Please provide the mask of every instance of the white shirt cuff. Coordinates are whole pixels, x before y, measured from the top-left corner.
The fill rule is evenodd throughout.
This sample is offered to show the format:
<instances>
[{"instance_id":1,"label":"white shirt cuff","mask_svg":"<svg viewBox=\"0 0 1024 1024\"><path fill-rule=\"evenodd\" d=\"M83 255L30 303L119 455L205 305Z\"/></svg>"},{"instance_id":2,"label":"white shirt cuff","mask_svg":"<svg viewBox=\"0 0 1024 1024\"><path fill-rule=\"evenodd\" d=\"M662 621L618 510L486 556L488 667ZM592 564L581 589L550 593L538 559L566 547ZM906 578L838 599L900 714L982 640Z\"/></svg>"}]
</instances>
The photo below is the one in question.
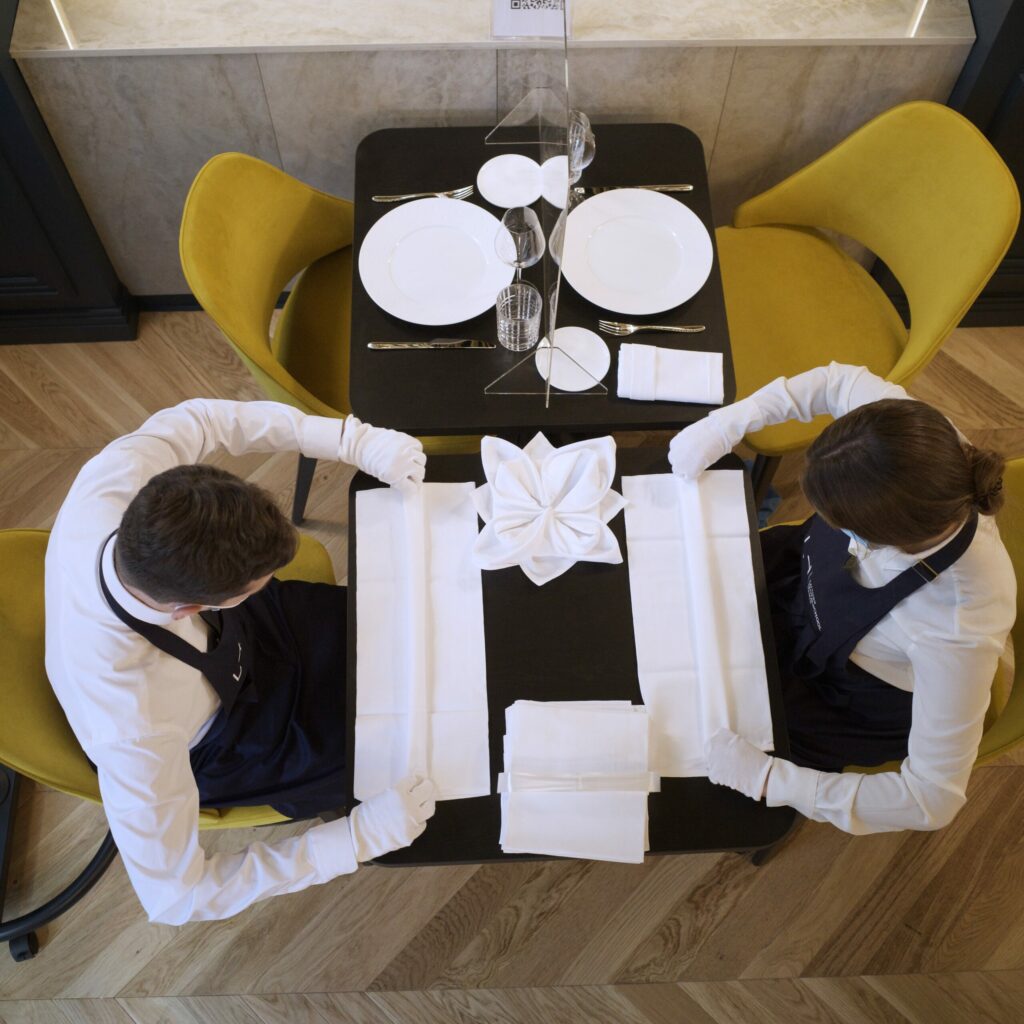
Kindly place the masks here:
<instances>
[{"instance_id":1,"label":"white shirt cuff","mask_svg":"<svg viewBox=\"0 0 1024 1024\"><path fill-rule=\"evenodd\" d=\"M359 867L348 817L315 826L306 833L307 839L318 877L320 882L326 882L340 875L352 873Z\"/></svg>"},{"instance_id":2,"label":"white shirt cuff","mask_svg":"<svg viewBox=\"0 0 1024 1024\"><path fill-rule=\"evenodd\" d=\"M311 415L307 415L302 422L300 440L302 454L310 458L337 461L339 457L340 442L344 420Z\"/></svg>"},{"instance_id":3,"label":"white shirt cuff","mask_svg":"<svg viewBox=\"0 0 1024 1024\"><path fill-rule=\"evenodd\" d=\"M815 770L798 766L789 761L774 757L767 784L766 801L768 806L791 806L807 817L812 817L815 808L818 783L821 773Z\"/></svg>"}]
</instances>

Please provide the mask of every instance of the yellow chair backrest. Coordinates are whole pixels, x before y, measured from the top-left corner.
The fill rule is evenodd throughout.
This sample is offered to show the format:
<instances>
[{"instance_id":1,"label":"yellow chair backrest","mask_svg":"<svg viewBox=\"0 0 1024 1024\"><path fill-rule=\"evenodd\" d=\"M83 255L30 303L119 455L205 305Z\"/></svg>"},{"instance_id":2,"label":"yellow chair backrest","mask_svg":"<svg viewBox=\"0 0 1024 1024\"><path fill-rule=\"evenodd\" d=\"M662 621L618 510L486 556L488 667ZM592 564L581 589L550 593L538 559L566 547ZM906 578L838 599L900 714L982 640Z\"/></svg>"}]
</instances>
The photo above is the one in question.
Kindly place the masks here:
<instances>
[{"instance_id":1,"label":"yellow chair backrest","mask_svg":"<svg viewBox=\"0 0 1024 1024\"><path fill-rule=\"evenodd\" d=\"M185 201L179 239L179 251L184 274L197 300L226 335L268 397L317 415L338 416L349 412L326 404L284 367L271 349L270 324L275 305L286 284L308 267L314 276L319 262L352 245L353 207L349 202L314 189L262 160L240 153L222 153L209 160L199 172Z\"/></svg>"},{"instance_id":2,"label":"yellow chair backrest","mask_svg":"<svg viewBox=\"0 0 1024 1024\"><path fill-rule=\"evenodd\" d=\"M908 343L888 378L903 383L921 369L964 315L1002 259L1017 229L1021 202L1012 174L982 133L961 115L937 103L917 101L899 105L873 119L825 154L769 190L738 206L734 216L735 228L774 224L826 229L853 238L869 248L888 265L907 294L911 318Z\"/></svg>"},{"instance_id":3,"label":"yellow chair backrest","mask_svg":"<svg viewBox=\"0 0 1024 1024\"><path fill-rule=\"evenodd\" d=\"M0 531L0 565L4 566L0 583L0 680L2 687L3 712L0 716L0 762L26 777L76 797L100 803L98 780L79 744L47 679L44 658L44 563L49 534L47 530L11 529ZM329 556L318 542L303 534L294 560L275 574L284 579L297 579L333 583L335 579ZM288 820L268 806L200 810L200 828L232 828L271 824Z\"/></svg>"},{"instance_id":4,"label":"yellow chair backrest","mask_svg":"<svg viewBox=\"0 0 1024 1024\"><path fill-rule=\"evenodd\" d=\"M1024 550L1024 457L1009 461L1004 476L1005 503L998 515L998 523L1002 539L1010 555L1017 580L1017 618L1013 633L1014 669L1013 685L1006 704L994 722L986 731L981 741L977 763L982 764L995 759L1024 740Z\"/></svg>"},{"instance_id":5,"label":"yellow chair backrest","mask_svg":"<svg viewBox=\"0 0 1024 1024\"><path fill-rule=\"evenodd\" d=\"M99 802L100 796L96 776L89 765L46 678L44 659L44 561L49 533L44 530L17 529L0 531L0 565L4 566L0 592L0 677L3 687L3 711L0 717L0 761L26 777L87 800Z\"/></svg>"}]
</instances>

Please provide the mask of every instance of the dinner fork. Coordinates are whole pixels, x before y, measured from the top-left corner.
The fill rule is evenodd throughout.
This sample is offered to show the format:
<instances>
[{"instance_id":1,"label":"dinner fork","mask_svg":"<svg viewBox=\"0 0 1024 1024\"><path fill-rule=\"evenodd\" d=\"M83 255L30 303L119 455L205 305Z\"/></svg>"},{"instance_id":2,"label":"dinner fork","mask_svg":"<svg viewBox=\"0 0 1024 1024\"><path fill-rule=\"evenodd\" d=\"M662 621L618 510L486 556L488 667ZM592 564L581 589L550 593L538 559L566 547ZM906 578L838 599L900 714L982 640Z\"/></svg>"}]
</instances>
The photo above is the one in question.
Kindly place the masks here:
<instances>
[{"instance_id":1,"label":"dinner fork","mask_svg":"<svg viewBox=\"0 0 1024 1024\"><path fill-rule=\"evenodd\" d=\"M645 324L640 325L603 320L599 320L598 324L600 331L616 336L627 336L639 331L650 331L676 333L698 333L705 331L705 325L690 325L686 326Z\"/></svg>"},{"instance_id":2,"label":"dinner fork","mask_svg":"<svg viewBox=\"0 0 1024 1024\"><path fill-rule=\"evenodd\" d=\"M463 187L445 191L430 191L404 194L388 195L373 195L371 198L373 202L388 203L411 199L434 197L454 199L465 199L474 193L474 185L469 185Z\"/></svg>"}]
</instances>

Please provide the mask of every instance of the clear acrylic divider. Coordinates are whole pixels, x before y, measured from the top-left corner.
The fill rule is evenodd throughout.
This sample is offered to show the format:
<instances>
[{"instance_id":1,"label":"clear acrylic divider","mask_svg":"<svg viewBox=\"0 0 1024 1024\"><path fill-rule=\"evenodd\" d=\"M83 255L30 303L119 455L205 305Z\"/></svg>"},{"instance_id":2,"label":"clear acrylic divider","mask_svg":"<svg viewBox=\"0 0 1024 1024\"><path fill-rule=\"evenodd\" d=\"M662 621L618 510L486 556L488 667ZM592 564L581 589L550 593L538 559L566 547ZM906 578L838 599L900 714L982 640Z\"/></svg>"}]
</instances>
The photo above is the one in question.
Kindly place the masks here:
<instances>
[{"instance_id":1,"label":"clear acrylic divider","mask_svg":"<svg viewBox=\"0 0 1024 1024\"><path fill-rule=\"evenodd\" d=\"M560 259L567 212L574 197L570 179L571 138L579 135L571 132L565 11L563 6L563 37L546 42L531 42L529 49L501 49L498 54L497 88L499 103L510 111L488 134L484 142L493 146L536 147L535 159L547 172L545 194L560 201L556 204L543 196L534 203L548 245L534 276L543 296L542 339L555 339L554 350L548 358L545 378L537 371L537 346L483 389L489 395L544 395L547 408L552 397L578 397L607 394L609 389L557 343L557 313L561 278ZM551 373L557 359L567 359L592 381L594 386L576 391L564 391L552 386Z\"/></svg>"}]
</instances>

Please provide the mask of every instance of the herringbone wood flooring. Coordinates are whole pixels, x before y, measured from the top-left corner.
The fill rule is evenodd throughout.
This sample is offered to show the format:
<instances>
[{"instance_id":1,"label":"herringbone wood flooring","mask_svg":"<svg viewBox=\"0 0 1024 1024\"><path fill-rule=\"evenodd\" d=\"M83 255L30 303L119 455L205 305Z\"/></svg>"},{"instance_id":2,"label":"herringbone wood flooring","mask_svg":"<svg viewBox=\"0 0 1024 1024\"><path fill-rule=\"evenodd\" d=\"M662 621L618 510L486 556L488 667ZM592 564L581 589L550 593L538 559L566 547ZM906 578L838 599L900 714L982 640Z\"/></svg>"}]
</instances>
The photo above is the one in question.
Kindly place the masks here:
<instances>
[{"instance_id":1,"label":"herringbone wood flooring","mask_svg":"<svg viewBox=\"0 0 1024 1024\"><path fill-rule=\"evenodd\" d=\"M118 862L76 908L48 929L39 958L19 966L0 954L0 1023L121 1024L348 1022L355 1024L437 1024L441 1022L667 1024L755 1022L994 1022L1008 1024L1024 1017L1024 772L1011 759L975 772L966 809L945 831L852 838L829 827L806 822L779 854L760 869L734 854L650 858L642 867L565 861L406 870L369 867L320 887L257 905L230 921L174 928L147 924ZM0 348L0 527L49 525L77 469L107 441L137 426L148 413L193 395L254 399L262 396L202 313L147 315L138 343ZM972 439L1024 455L1024 329L958 330L912 391L948 412ZM105 831L100 809L34 786L25 786L6 915L13 916L46 898L80 869ZM311 497L307 528L327 545L344 578L345 493L350 471L321 463ZM295 457L262 455L221 461L289 501ZM783 520L800 512L795 462L779 472ZM236 848L254 835L222 832L203 839L212 848ZM259 831L258 840L299 831L298 825ZM667 439L631 435L625 443Z\"/></svg>"}]
</instances>

